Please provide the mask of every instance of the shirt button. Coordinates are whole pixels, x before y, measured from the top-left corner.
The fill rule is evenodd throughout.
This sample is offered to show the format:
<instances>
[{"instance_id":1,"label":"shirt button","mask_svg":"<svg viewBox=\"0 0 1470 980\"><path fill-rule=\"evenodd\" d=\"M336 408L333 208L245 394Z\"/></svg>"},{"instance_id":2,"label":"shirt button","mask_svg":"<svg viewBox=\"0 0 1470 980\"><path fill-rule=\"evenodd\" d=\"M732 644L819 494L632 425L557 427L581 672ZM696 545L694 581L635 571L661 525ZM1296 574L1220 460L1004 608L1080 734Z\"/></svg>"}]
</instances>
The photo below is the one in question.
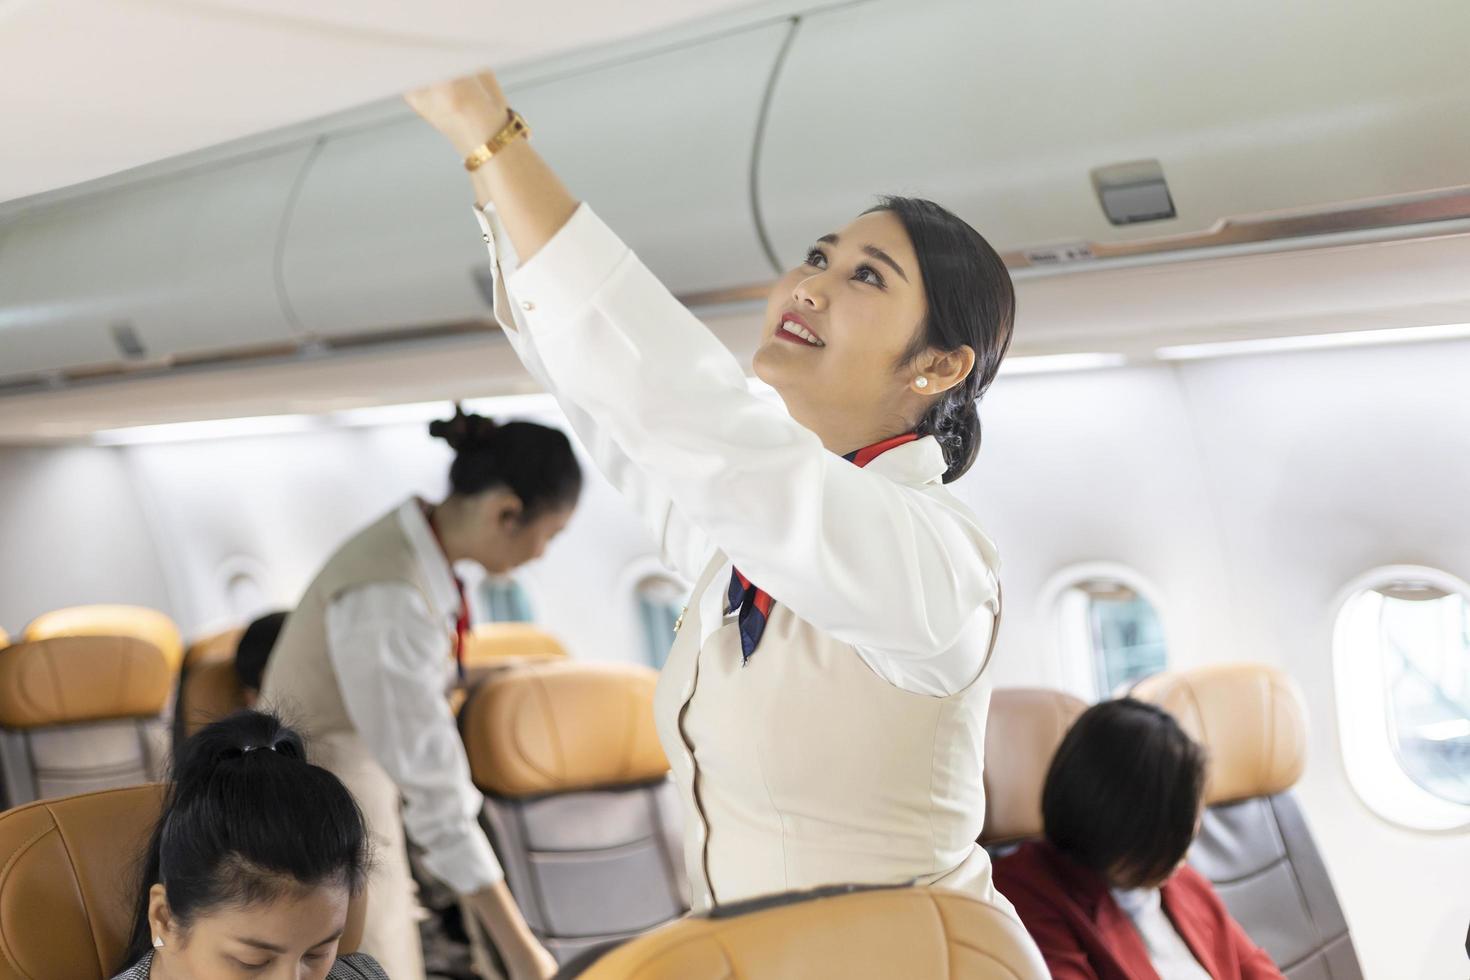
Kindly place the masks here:
<instances>
[{"instance_id":1,"label":"shirt button","mask_svg":"<svg viewBox=\"0 0 1470 980\"><path fill-rule=\"evenodd\" d=\"M535 305L532 301L526 300L521 302L521 306L523 310L528 312L535 309Z\"/></svg>"},{"instance_id":2,"label":"shirt button","mask_svg":"<svg viewBox=\"0 0 1470 980\"><path fill-rule=\"evenodd\" d=\"M482 241L487 244L490 243L490 236L487 234L482 234Z\"/></svg>"}]
</instances>

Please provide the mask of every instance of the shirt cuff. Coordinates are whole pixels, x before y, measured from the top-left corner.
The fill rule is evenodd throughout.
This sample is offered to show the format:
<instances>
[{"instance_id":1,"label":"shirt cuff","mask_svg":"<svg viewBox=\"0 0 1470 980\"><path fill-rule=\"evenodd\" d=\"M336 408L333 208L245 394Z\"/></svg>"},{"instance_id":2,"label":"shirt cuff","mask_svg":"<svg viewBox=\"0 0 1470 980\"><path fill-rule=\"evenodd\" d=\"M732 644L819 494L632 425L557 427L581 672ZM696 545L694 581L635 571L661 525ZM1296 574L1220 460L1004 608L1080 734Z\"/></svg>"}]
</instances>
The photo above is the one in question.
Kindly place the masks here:
<instances>
[{"instance_id":1,"label":"shirt cuff","mask_svg":"<svg viewBox=\"0 0 1470 980\"><path fill-rule=\"evenodd\" d=\"M507 286L510 296L521 316L538 325L564 323L584 310L622 262L633 254L627 246L584 202L549 241L532 258L507 276Z\"/></svg>"},{"instance_id":2,"label":"shirt cuff","mask_svg":"<svg viewBox=\"0 0 1470 980\"><path fill-rule=\"evenodd\" d=\"M476 826L457 839L424 853L421 860L426 869L460 895L470 895L496 884L505 878L504 872L483 832Z\"/></svg>"}]
</instances>

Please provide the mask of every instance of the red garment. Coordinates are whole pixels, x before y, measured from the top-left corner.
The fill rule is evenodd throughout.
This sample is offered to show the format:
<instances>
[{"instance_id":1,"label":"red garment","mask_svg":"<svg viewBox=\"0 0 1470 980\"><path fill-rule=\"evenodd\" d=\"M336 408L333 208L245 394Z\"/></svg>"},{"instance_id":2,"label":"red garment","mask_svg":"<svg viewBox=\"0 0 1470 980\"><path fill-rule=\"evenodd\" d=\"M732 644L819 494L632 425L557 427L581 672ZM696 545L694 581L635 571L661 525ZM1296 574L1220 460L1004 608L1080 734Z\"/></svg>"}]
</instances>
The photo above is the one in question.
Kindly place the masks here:
<instances>
[{"instance_id":1,"label":"red garment","mask_svg":"<svg viewBox=\"0 0 1470 980\"><path fill-rule=\"evenodd\" d=\"M1044 841L1034 841L994 863L993 884L1012 903L1041 950L1055 980L1159 980L1143 942L1131 920L1113 898L1103 876L1080 865ZM1267 953L1255 945L1230 915L1208 880L1185 864L1160 889L1163 910L1205 971L1215 980L1264 980L1283 977Z\"/></svg>"}]
</instances>

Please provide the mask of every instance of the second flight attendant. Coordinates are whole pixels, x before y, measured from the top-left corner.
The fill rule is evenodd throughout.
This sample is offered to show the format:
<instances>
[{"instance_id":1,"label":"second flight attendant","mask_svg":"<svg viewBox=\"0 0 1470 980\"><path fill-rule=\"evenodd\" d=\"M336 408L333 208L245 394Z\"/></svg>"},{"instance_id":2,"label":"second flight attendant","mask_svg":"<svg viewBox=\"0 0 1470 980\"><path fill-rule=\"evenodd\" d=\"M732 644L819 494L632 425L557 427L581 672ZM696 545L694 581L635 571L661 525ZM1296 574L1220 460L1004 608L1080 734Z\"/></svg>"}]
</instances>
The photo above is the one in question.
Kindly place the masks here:
<instances>
[{"instance_id":1,"label":"second flight attendant","mask_svg":"<svg viewBox=\"0 0 1470 980\"><path fill-rule=\"evenodd\" d=\"M328 560L285 623L265 670L261 698L312 734L314 760L343 781L361 805L374 845L374 864L367 882L363 950L373 955L394 980L422 980L425 974L404 835L424 849L423 866L465 898L487 927L514 980L551 976L556 964L530 933L504 882L502 870L477 820L484 801L472 782L464 749L446 697L470 615L452 564L467 559L500 574L538 557L569 519L581 489L581 472L565 433L529 422L500 424L457 411L453 420L433 423L429 432L446 440L456 453L450 472L451 494L436 506L413 497L353 537Z\"/></svg>"},{"instance_id":2,"label":"second flight attendant","mask_svg":"<svg viewBox=\"0 0 1470 980\"><path fill-rule=\"evenodd\" d=\"M991 685L984 673L1000 608L996 550L971 513L943 487L969 470L981 441L976 402L995 376L1011 336L1014 296L1004 263L978 233L948 211L923 199L889 199L817 241L770 293L755 373L779 392L787 410L751 395L739 363L590 210L571 196L533 148L491 74L415 92L408 100L467 159L496 276L496 314L524 362L554 394L604 472L645 517L668 562L698 584L657 690L656 722L685 806L685 855L697 910L761 895L837 883L939 884L995 901L987 855L975 842L983 823L983 739Z\"/></svg>"}]
</instances>

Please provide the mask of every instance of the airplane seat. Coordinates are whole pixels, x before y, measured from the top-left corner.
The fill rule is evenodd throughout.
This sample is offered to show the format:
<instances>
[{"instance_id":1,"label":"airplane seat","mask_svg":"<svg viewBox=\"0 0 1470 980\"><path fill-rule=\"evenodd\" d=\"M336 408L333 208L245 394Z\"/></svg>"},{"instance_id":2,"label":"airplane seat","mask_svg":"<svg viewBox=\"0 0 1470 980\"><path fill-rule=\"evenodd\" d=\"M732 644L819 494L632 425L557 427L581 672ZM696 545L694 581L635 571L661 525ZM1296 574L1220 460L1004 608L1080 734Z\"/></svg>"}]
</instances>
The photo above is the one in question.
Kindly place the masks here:
<instances>
[{"instance_id":1,"label":"airplane seat","mask_svg":"<svg viewBox=\"0 0 1470 980\"><path fill-rule=\"evenodd\" d=\"M183 659L173 714L173 742L175 746L211 722L227 716L246 707L244 696L235 671L235 651L244 632L242 627L211 634L198 640L188 647Z\"/></svg>"},{"instance_id":2,"label":"airplane seat","mask_svg":"<svg viewBox=\"0 0 1470 980\"><path fill-rule=\"evenodd\" d=\"M564 646L555 636L531 623L515 622L495 622L475 625L466 638L465 663L467 668L494 666L501 663L518 663L533 660L548 660L567 659L568 654Z\"/></svg>"},{"instance_id":3,"label":"airplane seat","mask_svg":"<svg viewBox=\"0 0 1470 980\"><path fill-rule=\"evenodd\" d=\"M1305 709L1295 683L1282 671L1260 664L1227 664L1163 673L1138 682L1132 696L1164 707L1207 751L1209 759L1203 829L1189 853L1189 863L1212 881L1232 914L1254 941L1270 954L1289 980L1361 980L1362 973L1343 913L1322 859L1291 790L1304 770L1306 737Z\"/></svg>"},{"instance_id":4,"label":"airplane seat","mask_svg":"<svg viewBox=\"0 0 1470 980\"><path fill-rule=\"evenodd\" d=\"M994 857L1002 855L1024 840L1042 835L1042 792L1051 760L1063 737L1088 705L1079 698L1054 690L1014 688L993 691L987 722L984 771L986 813L980 841Z\"/></svg>"},{"instance_id":5,"label":"airplane seat","mask_svg":"<svg viewBox=\"0 0 1470 980\"><path fill-rule=\"evenodd\" d=\"M566 973L587 980L718 980L730 977L758 977L768 980L863 980L897 977L947 977L956 980L1046 980L1049 974L1036 944L1014 918L988 902L941 888L847 886L791 895L780 895L724 907L704 915L683 918L607 952L582 971Z\"/></svg>"},{"instance_id":6,"label":"airplane seat","mask_svg":"<svg viewBox=\"0 0 1470 980\"><path fill-rule=\"evenodd\" d=\"M678 804L654 727L652 704L657 672L637 665L554 660L519 664L493 674L472 691L458 718L473 778L486 797L483 822L506 873L508 884L533 931L563 964L587 948L641 933L679 916L688 908L688 883L684 880Z\"/></svg>"},{"instance_id":7,"label":"airplane seat","mask_svg":"<svg viewBox=\"0 0 1470 980\"><path fill-rule=\"evenodd\" d=\"M70 636L17 643L0 651L0 777L4 808L77 793L146 783L159 777L166 754L166 725L161 715L171 692L173 672L163 652L153 644L134 637L98 636Z\"/></svg>"},{"instance_id":8,"label":"airplane seat","mask_svg":"<svg viewBox=\"0 0 1470 980\"><path fill-rule=\"evenodd\" d=\"M184 646L180 630L171 618L159 611L145 607L115 604L100 604L65 608L41 615L28 624L22 636L23 640L40 640L66 636L130 636L150 642L162 651L171 672L177 673L183 661Z\"/></svg>"},{"instance_id":9,"label":"airplane seat","mask_svg":"<svg viewBox=\"0 0 1470 980\"><path fill-rule=\"evenodd\" d=\"M163 788L156 784L94 792L57 800L42 801L0 814L0 969L0 980L107 980L118 971L131 932L134 904L143 884L138 879L141 856L161 810ZM340 946L343 953L355 951L362 935L363 903L356 900L349 908L348 928Z\"/></svg>"}]
</instances>

